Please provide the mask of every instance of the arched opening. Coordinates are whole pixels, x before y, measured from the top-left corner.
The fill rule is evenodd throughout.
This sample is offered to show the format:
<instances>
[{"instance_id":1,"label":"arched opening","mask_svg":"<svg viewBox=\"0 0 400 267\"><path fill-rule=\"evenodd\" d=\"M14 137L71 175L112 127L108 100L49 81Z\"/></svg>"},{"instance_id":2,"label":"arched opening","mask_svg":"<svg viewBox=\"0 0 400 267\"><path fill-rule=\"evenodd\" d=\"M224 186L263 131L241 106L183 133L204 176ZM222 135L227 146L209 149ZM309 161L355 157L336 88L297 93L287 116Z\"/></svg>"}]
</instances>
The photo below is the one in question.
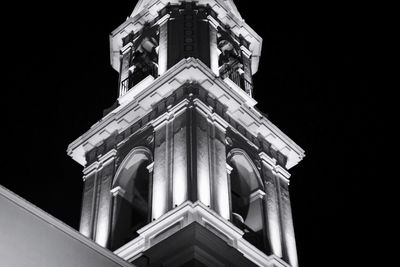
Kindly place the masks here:
<instances>
[{"instance_id":1,"label":"arched opening","mask_svg":"<svg viewBox=\"0 0 400 267\"><path fill-rule=\"evenodd\" d=\"M262 198L263 196L263 185L258 172L250 158L249 158L245 152L238 150L234 150L228 157L228 164L232 167L232 171L230 174L230 186L231 200L232 222L246 233L242 236L248 241L261 250L265 252L264 221L264 207Z\"/></svg>"},{"instance_id":2,"label":"arched opening","mask_svg":"<svg viewBox=\"0 0 400 267\"><path fill-rule=\"evenodd\" d=\"M137 231L150 222L150 200L151 178L147 168L152 161L150 153L145 149L135 149L124 161L121 165L114 180L113 187L114 198L113 199L113 224L111 236L111 249L116 249L132 240L138 236Z\"/></svg>"},{"instance_id":3,"label":"arched opening","mask_svg":"<svg viewBox=\"0 0 400 267\"><path fill-rule=\"evenodd\" d=\"M159 44L159 29L158 25L154 25L146 24L140 32L136 33L132 32L126 36L123 40L123 47L131 43L132 45L129 58L129 75L125 80L121 81L126 91L127 91L134 86L150 75L157 79L158 75L158 62L159 54L158 56Z\"/></svg>"},{"instance_id":4,"label":"arched opening","mask_svg":"<svg viewBox=\"0 0 400 267\"><path fill-rule=\"evenodd\" d=\"M217 45L220 52L218 61L220 73L220 78L224 79L228 77L237 85L244 90L244 77L243 79L244 72L243 59L242 61L241 52L238 43L226 32L220 28L217 37Z\"/></svg>"}]
</instances>

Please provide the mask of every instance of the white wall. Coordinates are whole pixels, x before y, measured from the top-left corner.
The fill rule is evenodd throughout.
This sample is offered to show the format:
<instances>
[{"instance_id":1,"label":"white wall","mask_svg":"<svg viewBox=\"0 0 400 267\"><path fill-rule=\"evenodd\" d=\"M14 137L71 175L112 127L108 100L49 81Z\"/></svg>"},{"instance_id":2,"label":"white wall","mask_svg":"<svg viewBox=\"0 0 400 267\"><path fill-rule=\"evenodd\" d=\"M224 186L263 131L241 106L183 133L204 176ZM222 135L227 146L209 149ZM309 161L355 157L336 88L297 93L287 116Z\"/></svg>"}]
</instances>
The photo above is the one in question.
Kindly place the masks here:
<instances>
[{"instance_id":1,"label":"white wall","mask_svg":"<svg viewBox=\"0 0 400 267\"><path fill-rule=\"evenodd\" d=\"M99 246L90 240L84 237L76 231L29 203L7 190L0 186L0 267L28 267L32 266L39 267L95 267L133 266L115 255L111 252Z\"/></svg>"}]
</instances>

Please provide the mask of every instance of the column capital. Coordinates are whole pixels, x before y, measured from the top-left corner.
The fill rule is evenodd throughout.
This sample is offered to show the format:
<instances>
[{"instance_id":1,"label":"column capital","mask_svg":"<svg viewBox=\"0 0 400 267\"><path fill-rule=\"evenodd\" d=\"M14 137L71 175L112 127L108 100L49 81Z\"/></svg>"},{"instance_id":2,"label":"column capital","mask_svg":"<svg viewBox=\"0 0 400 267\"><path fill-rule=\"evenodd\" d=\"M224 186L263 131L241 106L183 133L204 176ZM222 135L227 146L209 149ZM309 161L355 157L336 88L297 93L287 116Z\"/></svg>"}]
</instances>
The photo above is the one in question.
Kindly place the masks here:
<instances>
[{"instance_id":1,"label":"column capital","mask_svg":"<svg viewBox=\"0 0 400 267\"><path fill-rule=\"evenodd\" d=\"M167 14L165 15L161 18L158 20L156 24L161 25L168 21L170 18L171 17L170 14Z\"/></svg>"},{"instance_id":2,"label":"column capital","mask_svg":"<svg viewBox=\"0 0 400 267\"><path fill-rule=\"evenodd\" d=\"M154 162L150 164L146 167L149 172L149 173L153 173L154 169Z\"/></svg>"},{"instance_id":3,"label":"column capital","mask_svg":"<svg viewBox=\"0 0 400 267\"><path fill-rule=\"evenodd\" d=\"M125 195L126 191L119 186L118 186L114 188L110 191L114 197L119 196L123 197Z\"/></svg>"},{"instance_id":4,"label":"column capital","mask_svg":"<svg viewBox=\"0 0 400 267\"><path fill-rule=\"evenodd\" d=\"M285 168L277 164L277 160L269 156L264 152L261 152L259 155L261 159L265 164L272 172L274 174L283 179L289 183L289 178L290 180L291 175Z\"/></svg>"},{"instance_id":5,"label":"column capital","mask_svg":"<svg viewBox=\"0 0 400 267\"><path fill-rule=\"evenodd\" d=\"M232 168L229 164L226 164L226 169L228 174L230 175L233 170L233 166Z\"/></svg>"},{"instance_id":6,"label":"column capital","mask_svg":"<svg viewBox=\"0 0 400 267\"><path fill-rule=\"evenodd\" d=\"M129 43L123 47L121 49L121 53L124 54L130 51L130 50L133 46L133 45L131 42Z\"/></svg>"},{"instance_id":7,"label":"column capital","mask_svg":"<svg viewBox=\"0 0 400 267\"><path fill-rule=\"evenodd\" d=\"M257 200L258 199L263 199L266 194L265 192L259 189L260 190L258 190L254 192L250 195L250 203L251 203Z\"/></svg>"},{"instance_id":8,"label":"column capital","mask_svg":"<svg viewBox=\"0 0 400 267\"><path fill-rule=\"evenodd\" d=\"M167 107L167 111L163 115L151 122L150 122L155 131L159 130L160 129L164 126L166 125L176 117L177 117L188 109L190 102L188 99L185 99L176 105L171 107Z\"/></svg>"},{"instance_id":9,"label":"column capital","mask_svg":"<svg viewBox=\"0 0 400 267\"><path fill-rule=\"evenodd\" d=\"M246 57L250 59L252 55L251 51L244 46L242 46L244 45L240 46L240 48L242 52Z\"/></svg>"},{"instance_id":10,"label":"column capital","mask_svg":"<svg viewBox=\"0 0 400 267\"><path fill-rule=\"evenodd\" d=\"M88 177L89 176L94 172L97 171L100 166L100 163L96 161L97 162L95 162L88 166L84 168L83 173L84 174L83 178L84 182Z\"/></svg>"},{"instance_id":11,"label":"column capital","mask_svg":"<svg viewBox=\"0 0 400 267\"><path fill-rule=\"evenodd\" d=\"M216 113L214 111L212 107L206 105L205 103L198 99L194 99L193 102L198 112L210 121L220 130L225 133L227 128L229 127L229 124Z\"/></svg>"},{"instance_id":12,"label":"column capital","mask_svg":"<svg viewBox=\"0 0 400 267\"><path fill-rule=\"evenodd\" d=\"M207 18L209 21L211 26L213 26L216 30L220 25L220 24L215 18L210 15L208 15Z\"/></svg>"},{"instance_id":13,"label":"column capital","mask_svg":"<svg viewBox=\"0 0 400 267\"><path fill-rule=\"evenodd\" d=\"M291 176L291 174L285 169L281 166L280 165L276 165L273 171L280 177L287 181L288 183L289 181L289 180Z\"/></svg>"},{"instance_id":14,"label":"column capital","mask_svg":"<svg viewBox=\"0 0 400 267\"><path fill-rule=\"evenodd\" d=\"M108 164L113 160L114 160L117 154L117 150L115 149L113 149L107 152L107 153L103 155L98 158L98 162L103 166Z\"/></svg>"},{"instance_id":15,"label":"column capital","mask_svg":"<svg viewBox=\"0 0 400 267\"><path fill-rule=\"evenodd\" d=\"M274 169L277 164L277 160L271 157L264 152L260 152L262 153L259 153L260 159L261 157L262 162L264 162L269 169L272 170Z\"/></svg>"}]
</instances>

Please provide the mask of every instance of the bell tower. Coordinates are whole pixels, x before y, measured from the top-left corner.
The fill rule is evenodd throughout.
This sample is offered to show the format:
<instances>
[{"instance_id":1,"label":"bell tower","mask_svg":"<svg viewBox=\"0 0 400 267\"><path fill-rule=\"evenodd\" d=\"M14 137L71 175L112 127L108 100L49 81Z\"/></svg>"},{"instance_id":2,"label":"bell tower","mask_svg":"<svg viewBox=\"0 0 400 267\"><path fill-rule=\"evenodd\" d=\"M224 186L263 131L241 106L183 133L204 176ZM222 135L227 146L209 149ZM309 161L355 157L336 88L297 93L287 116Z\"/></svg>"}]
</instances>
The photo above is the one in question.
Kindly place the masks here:
<instances>
[{"instance_id":1,"label":"bell tower","mask_svg":"<svg viewBox=\"0 0 400 267\"><path fill-rule=\"evenodd\" d=\"M305 152L257 110L253 92L253 75L257 72L263 39L245 23L232 0L139 0L131 16L110 35L111 66L120 73L117 105L107 111L104 117L68 147L68 154L84 167L83 174L84 185L80 232L124 259L139 266L239 266L298 267L297 256L288 186L290 177L289 170L303 159Z\"/></svg>"}]
</instances>

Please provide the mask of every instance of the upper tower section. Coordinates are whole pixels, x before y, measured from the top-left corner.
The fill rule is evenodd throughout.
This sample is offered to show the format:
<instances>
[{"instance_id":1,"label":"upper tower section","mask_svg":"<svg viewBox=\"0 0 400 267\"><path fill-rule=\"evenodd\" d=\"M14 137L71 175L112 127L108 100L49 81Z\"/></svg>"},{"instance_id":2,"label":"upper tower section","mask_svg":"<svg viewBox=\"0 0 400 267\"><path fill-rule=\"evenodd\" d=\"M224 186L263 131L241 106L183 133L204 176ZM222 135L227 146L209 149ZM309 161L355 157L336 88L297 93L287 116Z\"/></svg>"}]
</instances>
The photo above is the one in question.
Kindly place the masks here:
<instances>
[{"instance_id":1,"label":"upper tower section","mask_svg":"<svg viewBox=\"0 0 400 267\"><path fill-rule=\"evenodd\" d=\"M211 69L215 75L224 79L228 78L252 97L253 86L252 75L257 73L262 44L262 38L245 23L232 0L190 0L186 1L178 0L140 0L131 15L125 22L112 32L110 37L111 57L111 63L114 69L120 73L120 89L119 96L122 97L136 85L140 83L155 79L160 76L183 59L191 57L199 59Z\"/></svg>"},{"instance_id":2,"label":"upper tower section","mask_svg":"<svg viewBox=\"0 0 400 267\"><path fill-rule=\"evenodd\" d=\"M230 10L230 12L236 16L237 18L242 19L240 14L236 6L232 0L222 0L218 1L215 2L217 2L222 5L223 5L225 9ZM134 10L131 15L131 17L134 17L148 7L149 3L153 2L155 1L149 0L139 0ZM210 2L208 1L201 0L198 0L194 1L186 1L189 2ZM163 2L169 2L167 1L160 1Z\"/></svg>"}]
</instances>

